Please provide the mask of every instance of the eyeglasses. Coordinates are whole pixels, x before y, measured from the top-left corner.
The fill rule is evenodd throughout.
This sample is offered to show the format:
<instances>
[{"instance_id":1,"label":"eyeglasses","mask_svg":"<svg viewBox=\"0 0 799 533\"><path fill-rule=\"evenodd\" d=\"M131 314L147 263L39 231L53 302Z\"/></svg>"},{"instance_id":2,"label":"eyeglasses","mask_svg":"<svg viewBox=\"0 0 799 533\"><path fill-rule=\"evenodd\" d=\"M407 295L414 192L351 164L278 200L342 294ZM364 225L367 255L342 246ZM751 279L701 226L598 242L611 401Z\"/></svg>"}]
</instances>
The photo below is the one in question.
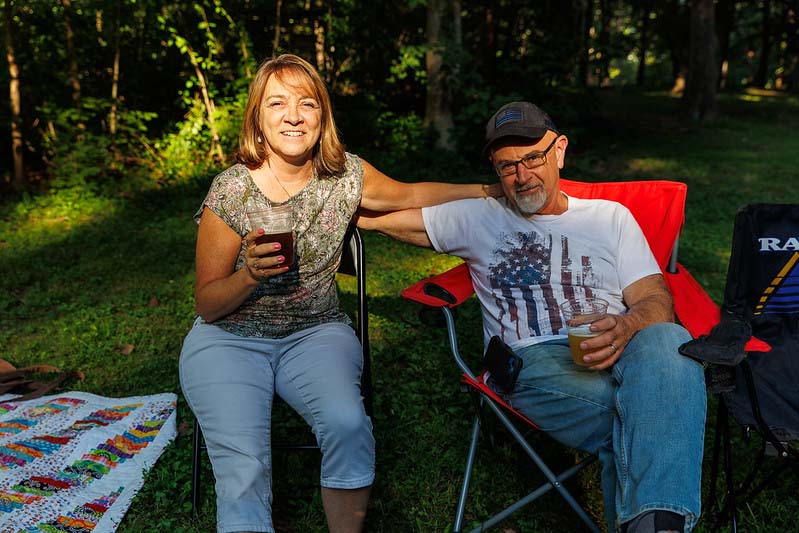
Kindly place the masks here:
<instances>
[{"instance_id":1,"label":"eyeglasses","mask_svg":"<svg viewBox=\"0 0 799 533\"><path fill-rule=\"evenodd\" d=\"M533 152L516 161L504 161L493 167L500 178L501 177L515 175L518 171L518 166L520 163L528 170L543 166L546 162L546 155L554 145L559 137L555 137L547 148L540 152Z\"/></svg>"}]
</instances>

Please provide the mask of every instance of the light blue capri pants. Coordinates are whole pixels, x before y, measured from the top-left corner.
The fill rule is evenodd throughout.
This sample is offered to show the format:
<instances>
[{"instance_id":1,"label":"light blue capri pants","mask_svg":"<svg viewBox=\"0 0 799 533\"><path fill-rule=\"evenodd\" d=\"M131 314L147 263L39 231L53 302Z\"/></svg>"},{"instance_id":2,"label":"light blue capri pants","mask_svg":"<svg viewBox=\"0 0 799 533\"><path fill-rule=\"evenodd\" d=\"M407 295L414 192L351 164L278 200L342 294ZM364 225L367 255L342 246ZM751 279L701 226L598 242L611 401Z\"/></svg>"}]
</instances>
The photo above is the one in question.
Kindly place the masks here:
<instances>
[{"instance_id":1,"label":"light blue capri pants","mask_svg":"<svg viewBox=\"0 0 799 533\"><path fill-rule=\"evenodd\" d=\"M232 334L198 319L184 341L180 359L180 378L182 390L203 431L216 480L218 533L243 531L274 532L271 514L271 411L274 394L278 394L307 421L313 430L322 452L321 485L326 488L355 489L370 486L374 480L375 448L371 422L365 411L360 386L363 361L362 348L352 328L345 324L333 323L318 325L280 339L245 337Z\"/></svg>"}]
</instances>

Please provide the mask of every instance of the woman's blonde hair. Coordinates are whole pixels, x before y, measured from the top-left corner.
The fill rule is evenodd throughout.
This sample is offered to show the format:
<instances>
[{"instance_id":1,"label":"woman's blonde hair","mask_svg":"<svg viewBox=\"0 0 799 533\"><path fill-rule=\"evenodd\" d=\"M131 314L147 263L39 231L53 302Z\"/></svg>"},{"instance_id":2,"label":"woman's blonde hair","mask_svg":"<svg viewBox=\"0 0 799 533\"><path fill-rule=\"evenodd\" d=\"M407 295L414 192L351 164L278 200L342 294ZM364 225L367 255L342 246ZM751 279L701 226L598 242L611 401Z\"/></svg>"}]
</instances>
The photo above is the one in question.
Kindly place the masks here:
<instances>
[{"instance_id":1,"label":"woman's blonde hair","mask_svg":"<svg viewBox=\"0 0 799 533\"><path fill-rule=\"evenodd\" d=\"M320 138L313 150L313 167L318 177L329 177L339 174L343 171L345 163L344 147L339 138L332 111L332 107L328 91L324 82L314 67L307 61L293 54L284 54L274 58L267 60L260 65L250 86L239 139L239 148L235 155L236 161L252 169L260 167L268 158L269 154L264 140L265 136L261 128L260 116L261 106L268 79L274 75L282 82L289 76L294 76L300 79L300 87L309 91L311 96L321 105L321 131Z\"/></svg>"}]
</instances>

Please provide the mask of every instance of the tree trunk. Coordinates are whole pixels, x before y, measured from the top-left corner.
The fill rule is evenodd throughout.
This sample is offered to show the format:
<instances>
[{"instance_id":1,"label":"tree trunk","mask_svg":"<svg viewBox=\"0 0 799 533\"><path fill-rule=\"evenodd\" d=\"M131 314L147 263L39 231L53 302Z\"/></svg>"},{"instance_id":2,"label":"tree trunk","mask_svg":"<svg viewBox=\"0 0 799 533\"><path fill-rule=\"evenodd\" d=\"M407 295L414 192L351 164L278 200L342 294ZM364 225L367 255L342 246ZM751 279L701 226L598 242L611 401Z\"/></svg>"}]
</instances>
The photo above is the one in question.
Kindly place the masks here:
<instances>
[{"instance_id":1,"label":"tree trunk","mask_svg":"<svg viewBox=\"0 0 799 533\"><path fill-rule=\"evenodd\" d=\"M593 0L582 0L581 12L582 22L582 37L581 50L578 65L578 82L580 86L585 87L589 86L589 59L590 39L591 29L593 25L594 5Z\"/></svg>"},{"instance_id":2,"label":"tree trunk","mask_svg":"<svg viewBox=\"0 0 799 533\"><path fill-rule=\"evenodd\" d=\"M428 0L427 9L427 20L425 33L427 49L425 56L427 76L427 92L424 125L432 127L436 135L436 147L447 150L453 150L454 146L450 138L450 131L453 126L453 122L443 69L442 45L440 36L442 19L446 0Z\"/></svg>"},{"instance_id":3,"label":"tree trunk","mask_svg":"<svg viewBox=\"0 0 799 533\"><path fill-rule=\"evenodd\" d=\"M451 72L450 81L460 79L463 53L463 40L462 17L463 8L461 0L452 0L452 13L453 35L452 39L454 48L457 52L457 60L451 66ZM451 97L452 90L450 89L448 93Z\"/></svg>"},{"instance_id":4,"label":"tree trunk","mask_svg":"<svg viewBox=\"0 0 799 533\"><path fill-rule=\"evenodd\" d=\"M14 45L14 32L11 5L11 0L5 0L4 5L6 55L9 68L9 94L10 98L12 153L14 162L13 187L19 191L23 190L26 184L23 154L23 139L21 127L21 100L19 82L19 71L16 59Z\"/></svg>"},{"instance_id":5,"label":"tree trunk","mask_svg":"<svg viewBox=\"0 0 799 533\"><path fill-rule=\"evenodd\" d=\"M280 39L281 26L281 22L282 0L276 0L276 10L275 27L273 43L273 57L276 57L278 54L278 50Z\"/></svg>"},{"instance_id":6,"label":"tree trunk","mask_svg":"<svg viewBox=\"0 0 799 533\"><path fill-rule=\"evenodd\" d=\"M326 76L327 71L326 66L325 39L325 32L324 25L316 18L313 19L313 24L315 40L314 47L315 45L315 56L317 69L322 77L327 79L328 83L330 81L328 76Z\"/></svg>"},{"instance_id":7,"label":"tree trunk","mask_svg":"<svg viewBox=\"0 0 799 533\"><path fill-rule=\"evenodd\" d=\"M771 49L771 4L770 0L763 0L762 9L762 42L758 66L754 81L754 85L758 87L764 88L768 81L768 75L769 57Z\"/></svg>"},{"instance_id":8,"label":"tree trunk","mask_svg":"<svg viewBox=\"0 0 799 533\"><path fill-rule=\"evenodd\" d=\"M495 79L496 55L496 23L493 8L491 3L485 7L484 14L484 44L482 47L482 56L486 79Z\"/></svg>"},{"instance_id":9,"label":"tree trunk","mask_svg":"<svg viewBox=\"0 0 799 533\"><path fill-rule=\"evenodd\" d=\"M786 42L783 89L795 93L799 92L799 1L793 0L784 6L786 30L787 37Z\"/></svg>"},{"instance_id":10,"label":"tree trunk","mask_svg":"<svg viewBox=\"0 0 799 533\"><path fill-rule=\"evenodd\" d=\"M690 16L684 5L679 1L675 0L665 1L660 23L661 28L660 32L667 45L671 59L673 84L670 93L675 96L684 95L686 71L688 67L689 57L688 44L690 40Z\"/></svg>"},{"instance_id":11,"label":"tree trunk","mask_svg":"<svg viewBox=\"0 0 799 533\"><path fill-rule=\"evenodd\" d=\"M209 129L212 137L211 153L215 153L218 161L225 164L226 159L222 148L215 122L215 107L213 101L210 97L205 78L198 59L192 47L188 45L187 50L190 61L194 68L196 77L197 77L208 118Z\"/></svg>"},{"instance_id":12,"label":"tree trunk","mask_svg":"<svg viewBox=\"0 0 799 533\"><path fill-rule=\"evenodd\" d=\"M727 84L727 76L729 63L730 45L730 35L734 28L736 8L734 0L720 0L717 4L717 14L716 18L717 24L717 32L719 40L719 79L718 86L720 90L725 89Z\"/></svg>"},{"instance_id":13,"label":"tree trunk","mask_svg":"<svg viewBox=\"0 0 799 533\"><path fill-rule=\"evenodd\" d=\"M453 39L457 48L462 48L463 43L462 20L462 13L463 9L461 0L453 0L452 3L453 25Z\"/></svg>"},{"instance_id":14,"label":"tree trunk","mask_svg":"<svg viewBox=\"0 0 799 533\"><path fill-rule=\"evenodd\" d=\"M612 9L610 0L600 0L601 20L601 26L597 41L598 52L597 57L599 65L598 80L599 86L607 86L610 80L609 75L610 51L610 25L612 17Z\"/></svg>"},{"instance_id":15,"label":"tree trunk","mask_svg":"<svg viewBox=\"0 0 799 533\"><path fill-rule=\"evenodd\" d=\"M240 44L246 79L253 79L253 74L250 67L248 47L247 46L247 42L244 35L244 31L240 29L239 31L240 39Z\"/></svg>"},{"instance_id":16,"label":"tree trunk","mask_svg":"<svg viewBox=\"0 0 799 533\"><path fill-rule=\"evenodd\" d=\"M118 0L114 28L114 56L112 70L111 105L109 116L109 132L113 139L116 133L116 118L118 102L119 69L120 61L120 46L121 0Z\"/></svg>"},{"instance_id":17,"label":"tree trunk","mask_svg":"<svg viewBox=\"0 0 799 533\"><path fill-rule=\"evenodd\" d=\"M645 82L645 76L646 56L649 45L649 21L652 8L650 2L643 2L641 24L639 46L639 60L636 79L636 87L643 87Z\"/></svg>"},{"instance_id":18,"label":"tree trunk","mask_svg":"<svg viewBox=\"0 0 799 533\"><path fill-rule=\"evenodd\" d=\"M689 69L685 94L691 119L705 123L713 122L717 116L717 106L716 97L718 68L716 58L716 48L714 12L714 0L693 0L691 7L690 34L690 52Z\"/></svg>"},{"instance_id":19,"label":"tree trunk","mask_svg":"<svg viewBox=\"0 0 799 533\"><path fill-rule=\"evenodd\" d=\"M70 82L72 89L72 97L75 104L76 108L80 109L81 105L81 86L79 76L79 71L77 61L77 57L74 44L74 34L71 22L70 14L71 8L71 0L60 0L63 7L63 16L66 32L66 41L68 58Z\"/></svg>"}]
</instances>

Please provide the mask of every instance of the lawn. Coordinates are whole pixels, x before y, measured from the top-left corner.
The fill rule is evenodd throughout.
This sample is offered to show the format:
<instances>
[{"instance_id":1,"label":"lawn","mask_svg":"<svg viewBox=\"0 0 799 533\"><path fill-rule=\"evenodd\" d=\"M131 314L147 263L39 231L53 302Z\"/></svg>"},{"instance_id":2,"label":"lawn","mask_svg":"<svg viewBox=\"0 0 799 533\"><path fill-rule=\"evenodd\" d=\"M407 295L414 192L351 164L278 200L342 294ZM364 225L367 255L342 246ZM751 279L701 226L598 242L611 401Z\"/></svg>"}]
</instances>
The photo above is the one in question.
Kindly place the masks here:
<instances>
[{"instance_id":1,"label":"lawn","mask_svg":"<svg viewBox=\"0 0 799 533\"><path fill-rule=\"evenodd\" d=\"M199 206L212 175L207 180L144 193L109 195L64 193L3 203L0 224L0 356L18 366L46 362L67 369L81 369L87 377L74 388L108 396L136 395L170 391L180 393L176 369L181 343L193 320L193 211ZM733 217L739 206L751 202L799 203L797 159L799 152L799 100L770 94L726 95L721 100L722 118L712 128L693 125L680 118L680 102L662 93L597 93L593 116L565 131L571 140L564 177L589 180L677 179L689 185L686 223L680 249L681 260L719 302L724 287ZM368 532L431 532L451 529L469 430L470 397L459 391L458 372L449 357L443 328L421 321L417 307L398 296L403 287L457 263L454 259L400 244L376 234L366 234L371 346L376 397L374 421L377 444L377 475L367 520ZM192 519L189 504L192 413L179 395L179 436L156 464L119 530L124 533L214 531L214 510L211 471L206 463L206 494L199 519ZM540 479L501 430L493 443L482 441L467 516L470 521L504 505ZM325 531L318 488L318 458L312 454L286 454L275 461L275 516L283 531ZM784 531L794 529L799 513L794 480L775 486L742 512L745 531ZM548 495L536 505L506 521L497 531L565 531L580 529L559 497ZM600 522L602 513L597 470L594 466L569 485ZM472 301L460 313L461 344L476 362L481 341L477 306ZM445 157L440 166L423 169L439 179L449 179L457 168L457 179L487 182L493 178L487 165L447 166ZM568 464L574 456L550 445L545 456L556 464ZM396 169L378 165L388 174L402 178L407 170L398 163ZM353 290L350 280L340 282L345 303ZM291 416L277 415L275 427L291 426ZM755 445L741 441L736 430L736 443L747 452Z\"/></svg>"}]
</instances>

